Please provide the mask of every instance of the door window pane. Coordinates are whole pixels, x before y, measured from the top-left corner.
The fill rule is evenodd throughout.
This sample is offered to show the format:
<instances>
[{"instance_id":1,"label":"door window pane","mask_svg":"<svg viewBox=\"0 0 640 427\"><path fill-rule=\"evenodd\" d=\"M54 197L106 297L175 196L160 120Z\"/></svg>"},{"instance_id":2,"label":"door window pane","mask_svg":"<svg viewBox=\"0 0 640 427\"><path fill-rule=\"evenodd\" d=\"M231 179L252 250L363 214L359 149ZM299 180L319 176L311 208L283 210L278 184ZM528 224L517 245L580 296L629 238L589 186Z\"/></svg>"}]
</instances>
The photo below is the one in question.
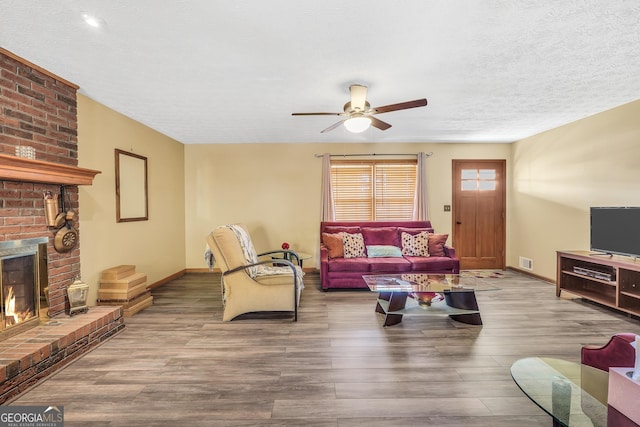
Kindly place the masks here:
<instances>
[{"instance_id":1,"label":"door window pane","mask_svg":"<svg viewBox=\"0 0 640 427\"><path fill-rule=\"evenodd\" d=\"M478 174L478 170L476 169L463 169L461 172L461 178L464 180L471 179L475 180L476 179Z\"/></svg>"},{"instance_id":2,"label":"door window pane","mask_svg":"<svg viewBox=\"0 0 640 427\"><path fill-rule=\"evenodd\" d=\"M496 178L496 171L493 169L480 169L478 174L480 180L495 180Z\"/></svg>"},{"instance_id":3,"label":"door window pane","mask_svg":"<svg viewBox=\"0 0 640 427\"><path fill-rule=\"evenodd\" d=\"M476 191L477 189L477 181L475 180L463 180L462 183L462 190L465 191Z\"/></svg>"},{"instance_id":4,"label":"door window pane","mask_svg":"<svg viewBox=\"0 0 640 427\"><path fill-rule=\"evenodd\" d=\"M461 172L461 187L462 191L496 191L496 183L497 175L495 169L463 169Z\"/></svg>"},{"instance_id":5,"label":"door window pane","mask_svg":"<svg viewBox=\"0 0 640 427\"><path fill-rule=\"evenodd\" d=\"M494 191L496 188L496 182L494 181L479 181L479 190L482 191Z\"/></svg>"}]
</instances>

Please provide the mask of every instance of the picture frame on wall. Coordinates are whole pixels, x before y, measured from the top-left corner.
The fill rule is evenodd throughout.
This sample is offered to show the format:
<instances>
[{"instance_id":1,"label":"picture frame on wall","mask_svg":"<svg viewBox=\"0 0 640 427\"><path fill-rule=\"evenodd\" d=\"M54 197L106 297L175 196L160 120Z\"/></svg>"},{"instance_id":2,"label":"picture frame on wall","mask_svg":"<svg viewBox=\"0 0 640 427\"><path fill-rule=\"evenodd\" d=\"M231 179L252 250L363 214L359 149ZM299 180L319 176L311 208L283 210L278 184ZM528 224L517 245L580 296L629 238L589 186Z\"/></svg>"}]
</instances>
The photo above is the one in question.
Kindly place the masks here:
<instances>
[{"instance_id":1,"label":"picture frame on wall","mask_svg":"<svg viewBox=\"0 0 640 427\"><path fill-rule=\"evenodd\" d=\"M116 200L116 222L120 222L143 221L148 220L148 190L147 167L147 157L137 154L118 149L115 149Z\"/></svg>"}]
</instances>

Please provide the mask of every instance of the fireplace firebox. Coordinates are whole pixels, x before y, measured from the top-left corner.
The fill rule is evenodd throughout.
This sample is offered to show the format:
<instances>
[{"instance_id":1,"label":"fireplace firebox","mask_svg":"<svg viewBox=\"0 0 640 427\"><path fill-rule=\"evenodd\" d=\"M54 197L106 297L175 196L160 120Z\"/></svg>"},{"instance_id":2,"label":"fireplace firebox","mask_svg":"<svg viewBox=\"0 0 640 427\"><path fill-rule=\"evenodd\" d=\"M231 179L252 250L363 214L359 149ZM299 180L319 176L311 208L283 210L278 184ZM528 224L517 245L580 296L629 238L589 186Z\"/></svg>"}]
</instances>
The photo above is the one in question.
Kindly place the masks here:
<instances>
[{"instance_id":1,"label":"fireplace firebox","mask_svg":"<svg viewBox=\"0 0 640 427\"><path fill-rule=\"evenodd\" d=\"M41 305L41 296L46 286L47 280L47 270L46 255L48 239L46 237L0 242L0 339L12 336L24 330L39 324Z\"/></svg>"}]
</instances>

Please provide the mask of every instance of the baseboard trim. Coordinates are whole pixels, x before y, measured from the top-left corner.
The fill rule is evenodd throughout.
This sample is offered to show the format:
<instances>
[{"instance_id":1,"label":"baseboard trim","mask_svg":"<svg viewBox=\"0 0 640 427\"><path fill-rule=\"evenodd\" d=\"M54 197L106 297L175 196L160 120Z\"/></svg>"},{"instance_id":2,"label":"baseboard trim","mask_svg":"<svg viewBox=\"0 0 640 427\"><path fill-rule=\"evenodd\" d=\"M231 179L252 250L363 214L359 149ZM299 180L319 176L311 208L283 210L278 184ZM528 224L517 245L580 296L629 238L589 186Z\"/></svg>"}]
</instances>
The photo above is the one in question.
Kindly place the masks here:
<instances>
[{"instance_id":1,"label":"baseboard trim","mask_svg":"<svg viewBox=\"0 0 640 427\"><path fill-rule=\"evenodd\" d=\"M155 282L148 286L147 285L147 289L154 289L165 284L182 276L187 273L187 272L186 268L182 270L169 276L165 278Z\"/></svg>"},{"instance_id":2,"label":"baseboard trim","mask_svg":"<svg viewBox=\"0 0 640 427\"><path fill-rule=\"evenodd\" d=\"M220 269L219 268L215 268L212 270L211 270L208 268L190 268L185 270L188 273L220 273Z\"/></svg>"},{"instance_id":3,"label":"baseboard trim","mask_svg":"<svg viewBox=\"0 0 640 427\"><path fill-rule=\"evenodd\" d=\"M527 276L547 282L554 285L556 284L556 280L541 276L533 273L527 270L522 269L515 267L509 266L508 265L507 270L512 270Z\"/></svg>"}]
</instances>

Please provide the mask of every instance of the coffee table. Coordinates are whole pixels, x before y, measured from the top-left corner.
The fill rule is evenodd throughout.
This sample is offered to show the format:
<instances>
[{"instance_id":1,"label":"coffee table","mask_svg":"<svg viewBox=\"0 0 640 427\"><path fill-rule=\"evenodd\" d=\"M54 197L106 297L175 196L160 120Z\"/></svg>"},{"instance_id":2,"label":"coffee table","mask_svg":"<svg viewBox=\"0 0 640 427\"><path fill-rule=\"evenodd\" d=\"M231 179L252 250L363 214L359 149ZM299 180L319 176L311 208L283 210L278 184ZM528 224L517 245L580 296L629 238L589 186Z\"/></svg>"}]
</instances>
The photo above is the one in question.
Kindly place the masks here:
<instances>
[{"instance_id":1,"label":"coffee table","mask_svg":"<svg viewBox=\"0 0 640 427\"><path fill-rule=\"evenodd\" d=\"M559 359L551 358L532 357L518 360L510 368L512 377L521 390L537 405L553 418L553 426L589 426L604 427L607 423L607 406L585 391L581 386L581 364Z\"/></svg>"},{"instance_id":2,"label":"coffee table","mask_svg":"<svg viewBox=\"0 0 640 427\"><path fill-rule=\"evenodd\" d=\"M427 316L448 316L452 319L460 322L475 325L482 325L479 308L476 299L475 292L482 290L497 290L497 287L479 283L477 277L454 274L412 274L403 274L364 275L363 278L371 291L378 292L376 311L385 315L383 326L390 326L400 323L404 315Z\"/></svg>"}]
</instances>

